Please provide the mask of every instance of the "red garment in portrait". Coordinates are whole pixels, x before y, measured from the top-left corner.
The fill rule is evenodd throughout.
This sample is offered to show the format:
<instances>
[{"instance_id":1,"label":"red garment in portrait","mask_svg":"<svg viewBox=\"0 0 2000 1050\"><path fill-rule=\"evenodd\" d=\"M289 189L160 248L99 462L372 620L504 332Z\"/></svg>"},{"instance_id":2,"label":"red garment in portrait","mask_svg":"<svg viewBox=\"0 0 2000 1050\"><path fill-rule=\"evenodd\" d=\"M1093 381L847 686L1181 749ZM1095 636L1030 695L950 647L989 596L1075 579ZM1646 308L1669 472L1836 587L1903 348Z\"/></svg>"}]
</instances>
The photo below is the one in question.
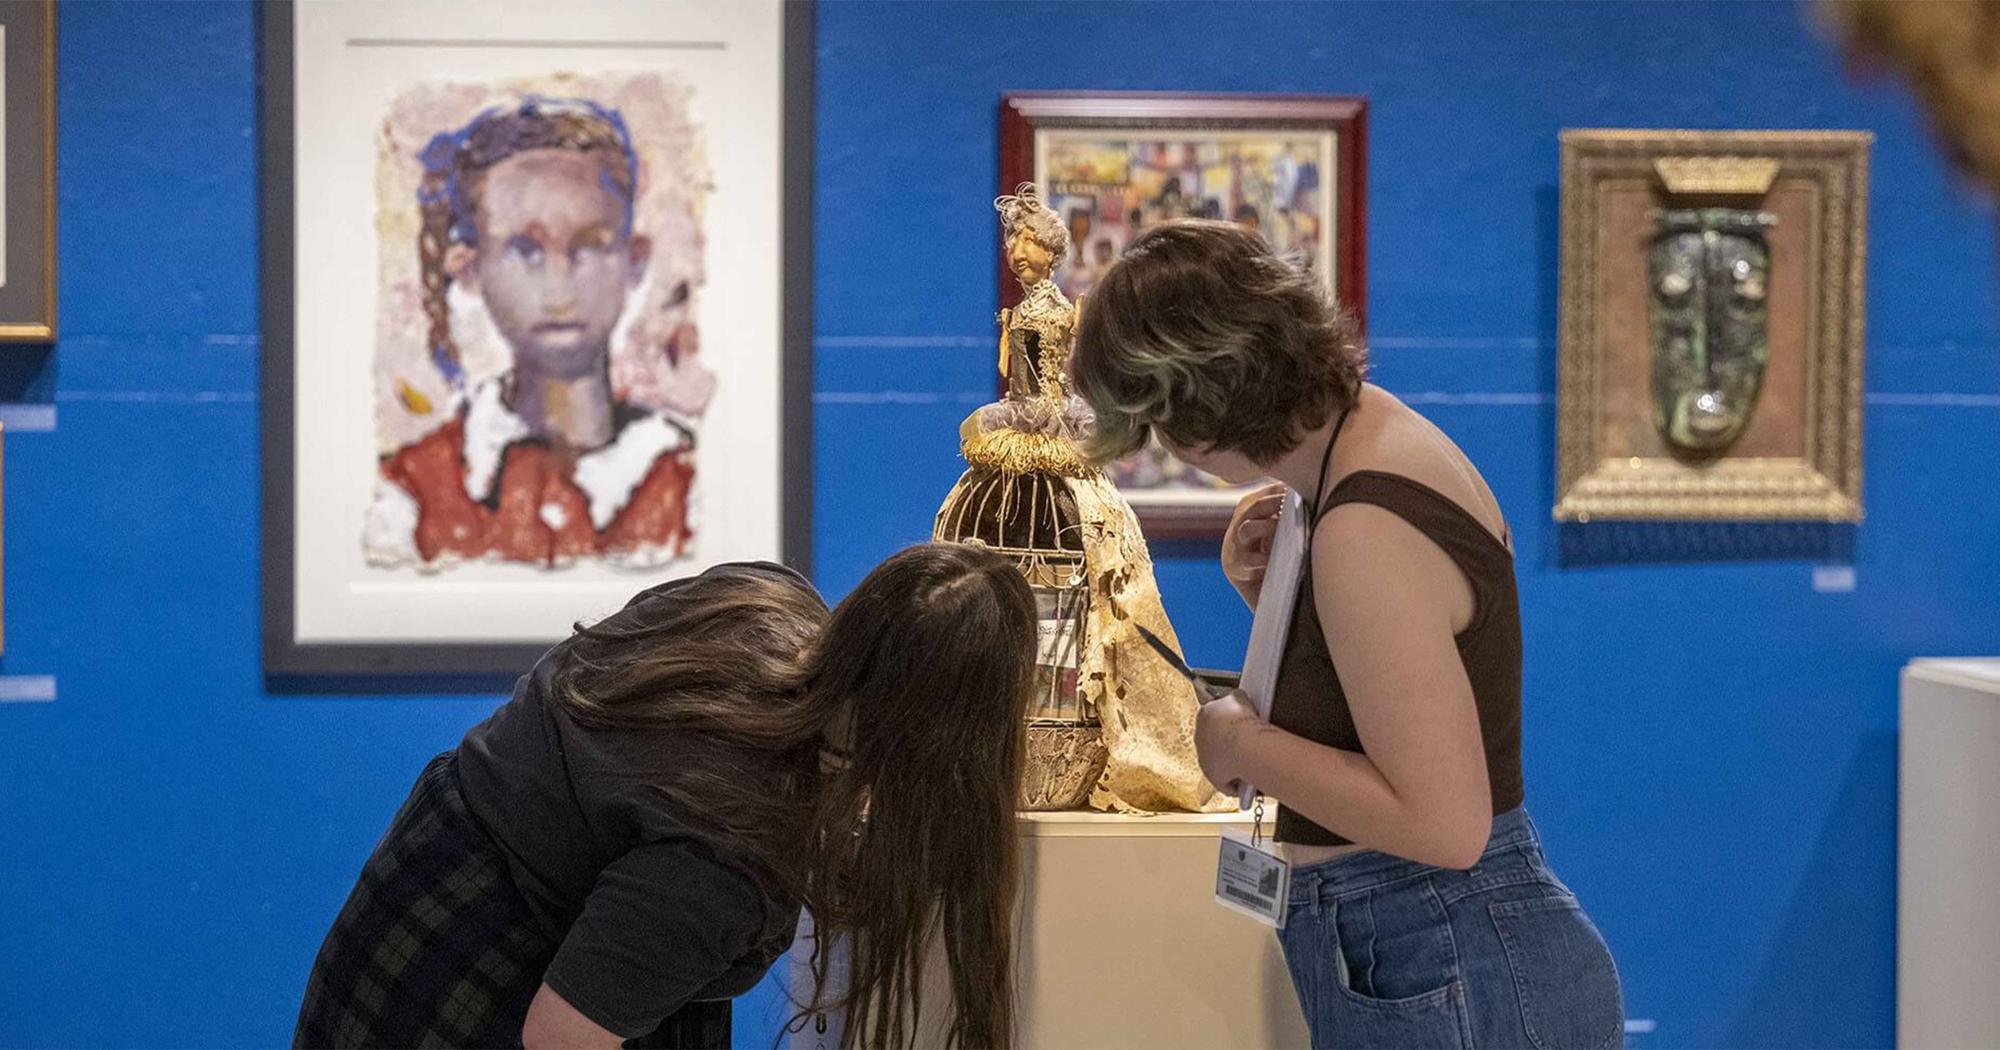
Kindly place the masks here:
<instances>
[{"instance_id":1,"label":"red garment in portrait","mask_svg":"<svg viewBox=\"0 0 2000 1050\"><path fill-rule=\"evenodd\" d=\"M377 516L387 503L413 503L415 525L407 527L417 561L493 558L552 566L590 557L651 562L683 555L693 531L688 502L694 471L691 443L683 429L657 415L643 415L623 426L610 445L578 455L567 454L527 435L527 427L493 397L476 397L465 413L381 460L380 472L394 490L378 493ZM392 520L407 523L410 509L402 506Z\"/></svg>"}]
</instances>

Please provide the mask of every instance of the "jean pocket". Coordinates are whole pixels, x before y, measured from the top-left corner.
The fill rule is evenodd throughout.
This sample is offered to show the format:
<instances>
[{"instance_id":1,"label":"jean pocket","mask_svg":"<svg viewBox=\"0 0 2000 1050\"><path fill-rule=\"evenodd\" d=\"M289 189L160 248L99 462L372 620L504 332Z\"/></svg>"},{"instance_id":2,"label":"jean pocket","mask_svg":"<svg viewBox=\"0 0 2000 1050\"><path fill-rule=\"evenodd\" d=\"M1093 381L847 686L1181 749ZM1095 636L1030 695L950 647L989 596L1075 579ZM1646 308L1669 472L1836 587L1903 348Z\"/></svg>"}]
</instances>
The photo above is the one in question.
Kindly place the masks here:
<instances>
[{"instance_id":1,"label":"jean pocket","mask_svg":"<svg viewBox=\"0 0 2000 1050\"><path fill-rule=\"evenodd\" d=\"M1623 1033L1623 1006L1618 976L1608 948L1573 896L1568 894L1494 903L1488 906L1511 972L1525 1033L1537 1050L1607 1050L1620 1044Z\"/></svg>"},{"instance_id":2,"label":"jean pocket","mask_svg":"<svg viewBox=\"0 0 2000 1050\"><path fill-rule=\"evenodd\" d=\"M1340 1019L1335 1027L1340 1045L1452 1047L1469 1045L1467 995L1459 973L1445 912L1428 882L1341 899L1331 907L1330 939L1325 946L1331 965L1333 1002L1323 1009Z\"/></svg>"}]
</instances>

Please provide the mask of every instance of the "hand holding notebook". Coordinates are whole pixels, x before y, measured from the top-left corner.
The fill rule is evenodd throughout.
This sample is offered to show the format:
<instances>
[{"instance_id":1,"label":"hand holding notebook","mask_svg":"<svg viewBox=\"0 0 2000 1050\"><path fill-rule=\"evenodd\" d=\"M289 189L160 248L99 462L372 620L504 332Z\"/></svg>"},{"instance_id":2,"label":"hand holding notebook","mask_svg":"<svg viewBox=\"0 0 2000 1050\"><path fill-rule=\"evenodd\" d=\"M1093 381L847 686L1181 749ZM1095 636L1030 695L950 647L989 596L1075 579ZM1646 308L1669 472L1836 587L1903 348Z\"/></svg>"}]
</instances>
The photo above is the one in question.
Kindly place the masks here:
<instances>
[{"instance_id":1,"label":"hand holding notebook","mask_svg":"<svg viewBox=\"0 0 2000 1050\"><path fill-rule=\"evenodd\" d=\"M1262 721L1269 721L1273 696L1305 567L1307 531L1303 501L1295 491L1285 489L1269 558L1262 580L1239 688L1249 699L1252 709ZM1256 789L1246 782L1239 787L1239 804L1247 809L1255 799Z\"/></svg>"},{"instance_id":2,"label":"hand holding notebook","mask_svg":"<svg viewBox=\"0 0 2000 1050\"><path fill-rule=\"evenodd\" d=\"M1252 710L1260 720L1269 721L1273 696L1305 567L1307 532L1302 499L1288 487L1283 493L1270 556L1262 580L1253 625L1238 690L1246 695ZM1181 657L1142 625L1138 632L1166 660L1193 683L1202 704L1218 697L1188 666ZM1248 782L1239 782L1238 804L1247 810L1255 800L1256 789Z\"/></svg>"}]
</instances>

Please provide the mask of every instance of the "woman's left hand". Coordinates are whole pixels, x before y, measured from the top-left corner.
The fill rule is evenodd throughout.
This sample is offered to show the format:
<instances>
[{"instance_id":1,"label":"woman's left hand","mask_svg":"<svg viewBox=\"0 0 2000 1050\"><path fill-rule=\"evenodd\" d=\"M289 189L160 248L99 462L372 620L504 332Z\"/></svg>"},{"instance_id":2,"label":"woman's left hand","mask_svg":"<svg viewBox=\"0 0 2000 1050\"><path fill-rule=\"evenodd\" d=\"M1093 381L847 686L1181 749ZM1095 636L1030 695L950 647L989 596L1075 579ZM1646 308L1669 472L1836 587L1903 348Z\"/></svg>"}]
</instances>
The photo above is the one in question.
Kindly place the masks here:
<instances>
[{"instance_id":1,"label":"woman's left hand","mask_svg":"<svg viewBox=\"0 0 2000 1050\"><path fill-rule=\"evenodd\" d=\"M1195 730L1195 740L1198 760L1203 773L1215 787L1232 792L1246 773L1242 744L1261 721L1251 707L1247 695L1240 690L1233 691L1206 703L1199 709Z\"/></svg>"}]
</instances>

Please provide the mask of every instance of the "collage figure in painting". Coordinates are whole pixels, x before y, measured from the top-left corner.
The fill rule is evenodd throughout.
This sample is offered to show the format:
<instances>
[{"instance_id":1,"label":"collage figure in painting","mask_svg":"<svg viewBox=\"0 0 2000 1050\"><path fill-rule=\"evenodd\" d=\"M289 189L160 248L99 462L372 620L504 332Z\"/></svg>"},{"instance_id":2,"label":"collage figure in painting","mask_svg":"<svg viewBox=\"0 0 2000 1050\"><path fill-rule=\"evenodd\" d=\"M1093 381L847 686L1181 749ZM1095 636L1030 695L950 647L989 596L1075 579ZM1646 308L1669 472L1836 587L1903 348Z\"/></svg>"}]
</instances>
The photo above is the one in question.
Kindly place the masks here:
<instances>
[{"instance_id":1,"label":"collage figure in painting","mask_svg":"<svg viewBox=\"0 0 2000 1050\"><path fill-rule=\"evenodd\" d=\"M375 367L379 478L362 540L374 565L432 571L479 559L555 569L589 560L625 567L653 568L687 556L695 533L698 429L715 389L715 377L700 361L694 299L701 281L699 207L704 184L699 138L686 113L687 91L655 75L498 86L426 85L397 98L382 131L378 184L383 283Z\"/></svg>"}]
</instances>

